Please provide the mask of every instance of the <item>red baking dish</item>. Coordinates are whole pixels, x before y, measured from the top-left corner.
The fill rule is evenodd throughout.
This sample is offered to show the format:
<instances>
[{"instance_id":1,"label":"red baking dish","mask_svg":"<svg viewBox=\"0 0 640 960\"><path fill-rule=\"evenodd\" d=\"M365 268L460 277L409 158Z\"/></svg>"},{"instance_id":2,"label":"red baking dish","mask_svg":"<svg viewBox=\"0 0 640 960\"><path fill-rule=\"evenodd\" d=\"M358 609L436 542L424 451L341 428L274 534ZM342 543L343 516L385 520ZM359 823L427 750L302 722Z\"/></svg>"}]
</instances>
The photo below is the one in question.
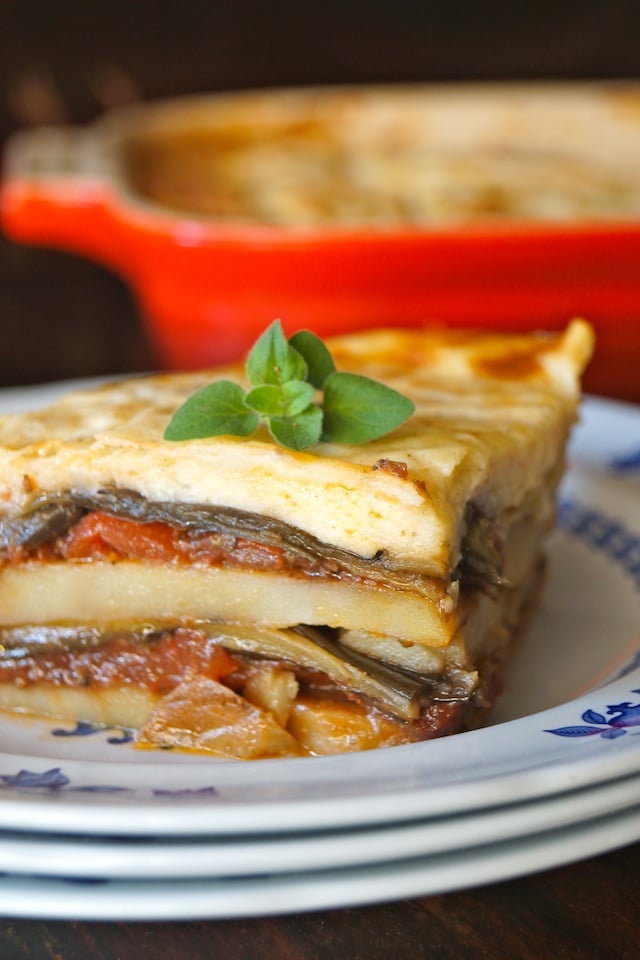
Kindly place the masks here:
<instances>
[{"instance_id":1,"label":"red baking dish","mask_svg":"<svg viewBox=\"0 0 640 960\"><path fill-rule=\"evenodd\" d=\"M595 326L599 347L586 379L587 390L640 401L640 83L317 89L247 92L143 104L114 112L85 128L37 128L20 131L8 143L0 210L6 234L17 240L85 254L123 275L137 297L161 365L172 368L191 368L241 357L259 333L276 316L287 329L312 328L321 335L378 325L439 324L502 329L560 328L573 316L584 316ZM350 216L330 211L320 219L287 217L279 210L265 218L250 202L241 212L211 209L211 195L224 194L225 178L216 180L203 160L179 172L180 151L166 154L154 173L154 148L182 142L182 157L191 137L281 145L280 160L290 174L293 154L283 153L292 130L297 150L302 141L317 142L339 130L349 137L353 156L365 167L380 143L398 151L418 132L422 155L411 140L410 170L398 188L411 198L412 176L444 177L444 188L453 197L460 171L471 202L469 209L457 198L453 209L423 218ZM259 166L261 202L292 200L276 178ZM157 195L161 168L169 155L168 179L177 182L180 197ZM481 189L477 182L498 156L498 181ZM387 154L383 173L399 186ZM198 177L205 167L204 188L198 196ZM554 181L553 164L557 160L562 174ZM152 171L140 187L140 170Z\"/></svg>"}]
</instances>

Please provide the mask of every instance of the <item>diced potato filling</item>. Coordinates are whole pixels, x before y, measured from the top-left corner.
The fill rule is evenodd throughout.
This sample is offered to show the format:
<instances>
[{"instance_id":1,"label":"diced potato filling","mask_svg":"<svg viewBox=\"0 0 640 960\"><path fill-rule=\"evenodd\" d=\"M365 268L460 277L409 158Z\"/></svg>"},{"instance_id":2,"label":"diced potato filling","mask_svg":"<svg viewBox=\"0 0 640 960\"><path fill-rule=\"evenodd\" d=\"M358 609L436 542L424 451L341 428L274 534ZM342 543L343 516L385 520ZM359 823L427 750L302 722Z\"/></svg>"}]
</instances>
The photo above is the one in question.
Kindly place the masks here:
<instances>
[{"instance_id":1,"label":"diced potato filling","mask_svg":"<svg viewBox=\"0 0 640 960\"><path fill-rule=\"evenodd\" d=\"M271 664L263 664L252 671L243 687L242 692L243 697L251 703L271 713L282 727L286 727L294 703L299 690L299 686L294 673Z\"/></svg>"},{"instance_id":2,"label":"diced potato filling","mask_svg":"<svg viewBox=\"0 0 640 960\"><path fill-rule=\"evenodd\" d=\"M253 759L284 756L298 756L305 753L292 736L281 727L271 713L253 706L240 696L218 682L198 676L186 679L171 693L162 699L144 727L138 731L137 741L140 745L177 747L195 751L202 751L236 759Z\"/></svg>"},{"instance_id":3,"label":"diced potato filling","mask_svg":"<svg viewBox=\"0 0 640 960\"><path fill-rule=\"evenodd\" d=\"M297 741L313 754L327 755L359 751L400 744L407 741L406 731L398 724L378 713L364 709L356 705L328 700L319 703L301 699L295 704L288 728Z\"/></svg>"}]
</instances>

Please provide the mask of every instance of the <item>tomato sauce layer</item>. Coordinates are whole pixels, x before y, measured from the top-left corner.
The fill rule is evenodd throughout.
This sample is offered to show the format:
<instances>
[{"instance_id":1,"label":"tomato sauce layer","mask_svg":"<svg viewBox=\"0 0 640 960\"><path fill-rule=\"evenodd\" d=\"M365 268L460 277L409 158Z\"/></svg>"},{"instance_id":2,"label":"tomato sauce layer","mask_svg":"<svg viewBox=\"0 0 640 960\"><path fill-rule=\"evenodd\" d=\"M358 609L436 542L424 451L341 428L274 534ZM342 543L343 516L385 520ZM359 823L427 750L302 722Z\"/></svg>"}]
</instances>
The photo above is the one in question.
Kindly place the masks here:
<instances>
[{"instance_id":1,"label":"tomato sauce layer","mask_svg":"<svg viewBox=\"0 0 640 960\"><path fill-rule=\"evenodd\" d=\"M335 564L326 561L303 558L284 547L269 545L223 532L186 530L161 522L142 522L95 511L86 515L66 533L29 552L17 547L10 557L11 562L17 563L32 559L44 561L63 560L100 560L114 562L123 559L137 559L149 562L166 562L215 566L222 565L272 571L298 570L304 573L329 575L335 572Z\"/></svg>"},{"instance_id":2,"label":"tomato sauce layer","mask_svg":"<svg viewBox=\"0 0 640 960\"><path fill-rule=\"evenodd\" d=\"M175 688L189 672L217 680L231 678L240 668L238 662L220 646L204 637L200 632L187 628L179 628L151 640L139 641L124 637L116 637L97 647L82 647L38 653L37 655L0 660L0 682L24 686L40 683L83 688L128 684L144 687L156 693L165 693Z\"/></svg>"}]
</instances>

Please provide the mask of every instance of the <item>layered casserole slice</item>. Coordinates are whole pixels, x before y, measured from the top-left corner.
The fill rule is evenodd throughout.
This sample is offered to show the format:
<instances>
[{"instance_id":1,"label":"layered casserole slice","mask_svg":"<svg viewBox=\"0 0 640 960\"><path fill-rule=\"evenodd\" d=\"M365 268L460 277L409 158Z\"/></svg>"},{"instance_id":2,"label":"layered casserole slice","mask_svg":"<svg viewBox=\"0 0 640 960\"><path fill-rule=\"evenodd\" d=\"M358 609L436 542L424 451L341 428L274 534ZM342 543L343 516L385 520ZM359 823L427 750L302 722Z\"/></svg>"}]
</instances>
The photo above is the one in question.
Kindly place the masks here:
<instances>
[{"instance_id":1,"label":"layered casserole slice","mask_svg":"<svg viewBox=\"0 0 640 960\"><path fill-rule=\"evenodd\" d=\"M321 443L302 453L279 446L266 433L247 437L222 436L171 443L162 437L168 420L184 400L217 375L243 383L243 368L144 377L70 395L44 410L0 419L0 706L5 709L134 729L139 744L183 748L239 758L325 754L401 744L457 732L480 723L501 686L505 663L541 588L544 541L554 521L555 495L564 467L566 441L578 407L580 374L592 350L591 329L576 320L563 333L510 336L463 332L382 330L335 338L330 345L337 367L382 381L414 400L416 414L386 437L360 446Z\"/></svg>"}]
</instances>

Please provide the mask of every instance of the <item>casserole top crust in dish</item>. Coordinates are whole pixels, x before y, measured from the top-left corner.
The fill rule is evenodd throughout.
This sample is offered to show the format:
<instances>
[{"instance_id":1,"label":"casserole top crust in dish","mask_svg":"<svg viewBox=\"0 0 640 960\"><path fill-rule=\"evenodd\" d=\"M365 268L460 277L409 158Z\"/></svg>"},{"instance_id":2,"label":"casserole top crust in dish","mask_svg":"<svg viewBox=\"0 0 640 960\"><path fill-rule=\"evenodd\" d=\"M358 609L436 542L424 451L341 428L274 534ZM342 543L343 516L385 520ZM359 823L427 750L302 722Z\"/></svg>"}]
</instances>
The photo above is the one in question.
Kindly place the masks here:
<instances>
[{"instance_id":1,"label":"casserole top crust in dish","mask_svg":"<svg viewBox=\"0 0 640 960\"><path fill-rule=\"evenodd\" d=\"M588 94L584 88L532 86L439 88L381 87L259 92L224 96L146 111L141 125L120 142L123 180L138 197L179 212L218 220L301 228L391 228L504 220L564 222L637 218L640 213L640 96L632 88L594 87Z\"/></svg>"}]
</instances>

